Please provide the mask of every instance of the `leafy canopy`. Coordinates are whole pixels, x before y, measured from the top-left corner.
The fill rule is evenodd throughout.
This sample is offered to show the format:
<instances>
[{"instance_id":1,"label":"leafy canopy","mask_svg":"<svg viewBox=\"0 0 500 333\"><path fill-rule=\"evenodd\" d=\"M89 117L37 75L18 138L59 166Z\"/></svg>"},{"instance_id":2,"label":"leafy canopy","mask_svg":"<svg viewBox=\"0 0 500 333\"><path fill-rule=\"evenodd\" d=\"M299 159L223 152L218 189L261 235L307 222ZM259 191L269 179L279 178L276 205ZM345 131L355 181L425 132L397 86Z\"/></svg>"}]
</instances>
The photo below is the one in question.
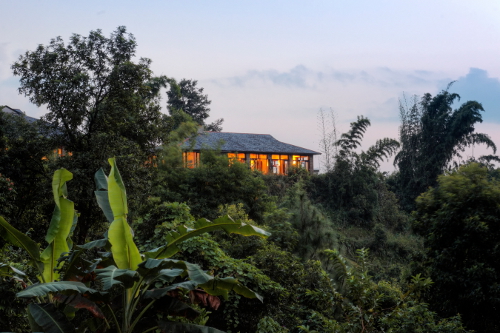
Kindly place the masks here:
<instances>
[{"instance_id":1,"label":"leafy canopy","mask_svg":"<svg viewBox=\"0 0 500 333\"><path fill-rule=\"evenodd\" d=\"M469 328L482 332L495 332L499 331L496 309L500 306L500 291L498 287L500 272L498 240L500 236L500 182L490 178L487 169L476 163L470 163L449 174L439 176L437 187L430 189L417 198L417 209L415 213L415 230L424 236L427 259L426 264L435 283L431 297L432 304L442 315L462 314L464 321Z\"/></svg>"},{"instance_id":2,"label":"leafy canopy","mask_svg":"<svg viewBox=\"0 0 500 333\"><path fill-rule=\"evenodd\" d=\"M481 112L484 110L481 104L475 101L467 101L456 109L452 108L453 104L461 98L458 94L445 90L434 96L427 93L419 101L415 97L409 106L401 100L400 105L401 126L400 131L401 150L396 156L394 163L399 168L399 189L401 193L403 205L407 208L412 208L414 199L428 187L436 184L438 175L445 171L454 158L462 158L461 154L466 147L477 144L484 144L496 154L496 146L489 136L483 133L475 133L474 124L482 122Z\"/></svg>"}]
</instances>

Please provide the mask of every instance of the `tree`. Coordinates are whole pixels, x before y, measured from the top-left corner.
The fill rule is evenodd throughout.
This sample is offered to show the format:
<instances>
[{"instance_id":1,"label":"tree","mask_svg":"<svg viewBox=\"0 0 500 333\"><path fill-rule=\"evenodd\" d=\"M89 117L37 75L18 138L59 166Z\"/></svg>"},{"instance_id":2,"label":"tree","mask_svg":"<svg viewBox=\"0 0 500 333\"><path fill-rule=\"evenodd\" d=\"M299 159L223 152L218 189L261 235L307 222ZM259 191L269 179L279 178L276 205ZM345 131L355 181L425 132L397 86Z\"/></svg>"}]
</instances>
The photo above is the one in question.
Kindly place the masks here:
<instances>
[{"instance_id":1,"label":"tree","mask_svg":"<svg viewBox=\"0 0 500 333\"><path fill-rule=\"evenodd\" d=\"M15 226L21 226L34 229L34 234L38 236L42 230L48 226L42 216L51 212L51 202L47 199L50 195L47 190L51 181L49 167L53 155L54 143L51 137L47 135L45 124L39 122L29 122L23 117L17 115L9 114L0 111L0 174L16 186L8 186L8 188L14 187L15 196L10 190L10 195L4 196L0 199L1 204L0 213L13 220Z\"/></svg>"},{"instance_id":2,"label":"tree","mask_svg":"<svg viewBox=\"0 0 500 333\"><path fill-rule=\"evenodd\" d=\"M439 176L437 186L430 189L417 198L417 209L415 213L415 230L424 237L427 259L427 265L432 279L435 283L431 297L431 303L440 314L447 315L462 314L464 321L469 328L482 332L498 332L500 328L497 310L500 306L500 289L498 283L500 279L500 250L498 244L500 237L500 182L489 177L488 170L476 163L470 163L451 173Z\"/></svg>"},{"instance_id":3,"label":"tree","mask_svg":"<svg viewBox=\"0 0 500 333\"><path fill-rule=\"evenodd\" d=\"M481 104L475 101L469 101L463 104L457 109L453 110L452 106L454 102L460 99L460 95L444 90L434 97L428 93L423 96L419 102L416 96L408 107L407 101L400 101L400 114L401 118L400 135L401 148L393 163L398 166L399 172L398 185L403 207L410 210L414 207L414 199L429 187L435 185L439 174L443 173L455 157L460 157L466 147L476 144L484 144L496 154L496 146L487 134L475 133L474 125L482 120L480 112L484 110Z\"/></svg>"},{"instance_id":4,"label":"tree","mask_svg":"<svg viewBox=\"0 0 500 333\"><path fill-rule=\"evenodd\" d=\"M172 161L168 151L160 157L173 162L159 165L159 182L160 186L156 187L154 195L159 196L163 201L176 202L185 202L189 205L194 216L199 217L216 218L219 214L219 205L242 203L245 211L253 220L260 221L268 208L271 200L266 194L266 185L258 173L253 172L247 164L237 162L231 163L226 155L221 155L219 151L209 150L204 150L201 154L199 167L191 169L183 167L180 153L175 155L177 161Z\"/></svg>"},{"instance_id":5,"label":"tree","mask_svg":"<svg viewBox=\"0 0 500 333\"><path fill-rule=\"evenodd\" d=\"M206 130L211 131L216 131L220 132L222 129L223 118L218 119L210 124L206 124L205 121L209 116L211 101L208 99L208 95L203 95L204 88L197 88L197 80L192 80L182 79L178 84L175 79L169 79L170 88L167 93L168 98L167 107L171 116L173 116L180 110L181 110L191 117L193 121L205 127Z\"/></svg>"},{"instance_id":6,"label":"tree","mask_svg":"<svg viewBox=\"0 0 500 333\"><path fill-rule=\"evenodd\" d=\"M370 124L370 120L361 116L356 121L351 123L351 129L347 132L342 134L340 138L335 144L339 149L336 157L334 166L331 171L312 179L314 185L311 189L313 198L331 211L336 211L345 214L350 223L371 227L378 202L378 185L381 180L377 173L380 162L395 153L400 144L396 140L385 138L377 141L375 145L364 151L359 151L364 134Z\"/></svg>"},{"instance_id":7,"label":"tree","mask_svg":"<svg viewBox=\"0 0 500 333\"><path fill-rule=\"evenodd\" d=\"M132 34L126 34L126 27L118 27L108 39L99 30L91 31L87 38L76 34L71 36L69 43L65 44L61 37L54 38L47 46L39 45L35 51L28 51L12 65L13 74L20 77L21 86L18 91L28 97L37 106L45 105L49 111L42 120L51 126L50 137L72 155L56 160L56 166L65 167L72 170L77 176L73 185L78 209L81 213L77 240L83 242L90 230L100 222L99 218L93 215L96 210L91 189L94 171L105 165L106 157L115 155L128 157L123 172L127 181L134 181L133 188L142 189L149 177L143 165L147 158L154 154L157 146L163 142L168 132L168 118L160 112L159 96L158 92L163 78L154 78L150 68L151 60L144 58L133 61L137 44ZM131 180L132 171L143 172ZM131 197L135 198L134 192Z\"/></svg>"},{"instance_id":8,"label":"tree","mask_svg":"<svg viewBox=\"0 0 500 333\"><path fill-rule=\"evenodd\" d=\"M221 303L217 296L227 296L231 290L245 297L262 299L259 295L246 287L233 277L222 278L210 276L198 266L184 261L169 259L179 251L179 247L183 242L204 233L218 230L248 236L268 237L269 233L261 229L233 220L227 216L211 222L201 219L191 224L191 229L181 225L167 234L162 246L141 255L133 239L133 233L127 221L128 209L126 191L114 158L110 158L111 171L107 177L101 168L95 175L97 190L95 194L100 207L110 224L104 238L75 247L70 237L77 220L73 202L67 199L68 193L66 183L74 176L64 168L55 172L52 184L56 206L46 238L48 246L41 254L38 244L20 232L0 217L0 236L13 245L26 251L34 267L39 270L38 279L42 281L16 294L22 298L33 298L44 303L32 303L27 306L33 331L62 332L76 332L68 318L73 318L77 309L87 309L95 317L80 323L81 327L114 327L116 331L126 333L136 332L136 325L143 333L159 329L163 332L221 332L216 330L180 322L162 321L157 322L157 313L161 312L175 316L184 316L190 319L196 318L200 313L173 296L171 292L189 292L193 303L200 294L214 303ZM0 263L0 276L7 275L23 279L26 274L7 264ZM92 261L83 258L82 252L101 247L109 252L102 257ZM108 289L122 287L121 302L110 299ZM97 276L101 283L92 284ZM190 280L178 281L186 277Z\"/></svg>"}]
</instances>

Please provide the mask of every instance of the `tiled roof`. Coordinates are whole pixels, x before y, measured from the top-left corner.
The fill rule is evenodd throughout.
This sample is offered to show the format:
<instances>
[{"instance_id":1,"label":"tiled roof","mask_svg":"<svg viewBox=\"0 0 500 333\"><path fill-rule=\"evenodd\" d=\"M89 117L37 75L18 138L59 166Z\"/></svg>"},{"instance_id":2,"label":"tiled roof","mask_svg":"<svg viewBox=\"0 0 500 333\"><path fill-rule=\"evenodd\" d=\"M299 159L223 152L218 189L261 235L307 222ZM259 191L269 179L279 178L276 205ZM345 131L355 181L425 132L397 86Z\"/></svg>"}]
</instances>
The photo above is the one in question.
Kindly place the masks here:
<instances>
[{"instance_id":1,"label":"tiled roof","mask_svg":"<svg viewBox=\"0 0 500 333\"><path fill-rule=\"evenodd\" d=\"M196 142L192 150L197 151L206 148L210 148L214 149L218 148L223 152L234 152L245 153L249 152L266 153L300 154L316 155L320 155L321 153L315 151L278 141L272 136L268 134L233 133L226 132L204 132L196 137ZM187 149L189 145L188 141L182 146Z\"/></svg>"},{"instance_id":2,"label":"tiled roof","mask_svg":"<svg viewBox=\"0 0 500 333\"><path fill-rule=\"evenodd\" d=\"M5 106L4 108L0 110L1 111L6 112L4 113L15 114L24 117L24 119L31 123L32 123L38 120L39 119L28 116L23 112L19 109L14 109L8 106Z\"/></svg>"}]
</instances>

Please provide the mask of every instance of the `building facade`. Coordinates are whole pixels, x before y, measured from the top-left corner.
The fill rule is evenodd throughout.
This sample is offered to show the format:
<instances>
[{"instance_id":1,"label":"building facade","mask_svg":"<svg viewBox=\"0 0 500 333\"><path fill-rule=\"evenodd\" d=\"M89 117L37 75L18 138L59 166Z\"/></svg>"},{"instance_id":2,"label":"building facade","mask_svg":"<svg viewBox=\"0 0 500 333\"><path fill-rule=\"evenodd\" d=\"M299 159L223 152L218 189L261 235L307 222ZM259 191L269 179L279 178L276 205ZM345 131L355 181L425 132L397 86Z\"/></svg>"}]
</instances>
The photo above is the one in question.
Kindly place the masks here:
<instances>
[{"instance_id":1,"label":"building facade","mask_svg":"<svg viewBox=\"0 0 500 333\"><path fill-rule=\"evenodd\" d=\"M228 156L231 160L249 164L252 169L260 171L265 174L278 174L282 175L288 172L289 167L303 167L313 174L314 170L313 155L320 155L320 153L312 150L281 142L268 134L233 133L225 132L202 132L195 138L184 143L183 148L184 150L183 155L184 165L189 168L195 168L199 163L200 159L200 155L203 149L217 149Z\"/></svg>"}]
</instances>

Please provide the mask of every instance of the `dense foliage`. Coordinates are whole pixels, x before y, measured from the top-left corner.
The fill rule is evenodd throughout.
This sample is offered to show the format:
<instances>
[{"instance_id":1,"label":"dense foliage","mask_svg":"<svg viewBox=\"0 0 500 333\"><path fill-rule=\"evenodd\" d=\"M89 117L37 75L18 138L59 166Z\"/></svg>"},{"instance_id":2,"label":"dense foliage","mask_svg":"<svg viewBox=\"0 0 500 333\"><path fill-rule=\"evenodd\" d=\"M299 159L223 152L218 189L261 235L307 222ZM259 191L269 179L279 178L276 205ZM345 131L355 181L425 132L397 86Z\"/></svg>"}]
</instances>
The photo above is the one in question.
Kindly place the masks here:
<instances>
[{"instance_id":1,"label":"dense foliage","mask_svg":"<svg viewBox=\"0 0 500 333\"><path fill-rule=\"evenodd\" d=\"M216 131L220 132L222 129L223 118L218 119L207 125L206 120L209 116L210 109L209 106L211 102L208 98L208 96L203 94L204 88L197 87L197 81L184 79L178 82L173 79L169 79L168 82L170 86L167 92L168 101L167 102L167 107L170 114L172 116L176 115L180 110L191 117L192 120L198 124L205 127L206 130L211 131Z\"/></svg>"},{"instance_id":2,"label":"dense foliage","mask_svg":"<svg viewBox=\"0 0 500 333\"><path fill-rule=\"evenodd\" d=\"M470 101L453 111L450 106L459 96L445 91L433 97L428 94L409 108L402 107L401 143L386 137L362 152L360 144L371 121L361 116L337 139L334 114L321 116L322 150L329 153L325 174L313 175L301 168L290 168L287 175L265 175L216 151L203 151L198 168L184 168L181 142L196 135L201 125L210 130L220 130L222 119L207 125L210 101L195 81L153 76L148 59L135 60L136 41L122 26L107 39L98 29L87 36L73 35L67 45L60 37L21 56L12 67L21 80L20 92L49 111L42 121L28 122L25 118L0 114L0 314L0 331L51 331L59 322L59 332L257 332L261 333L312 332L419 332L464 333L473 328L483 332L498 331L494 312L498 308L497 221L500 193L498 171L471 164L435 179L452 165L452 161L468 144L481 143L496 149L488 135L474 133L474 124L480 121L481 104ZM380 162L397 153L398 173L388 175L379 171ZM415 214L407 214L415 197L429 185L437 185L419 198ZM160 90L167 87L167 116L160 112ZM62 156L52 153L64 147ZM493 155L482 160L496 160Z\"/></svg>"},{"instance_id":3,"label":"dense foliage","mask_svg":"<svg viewBox=\"0 0 500 333\"><path fill-rule=\"evenodd\" d=\"M449 315L455 313L461 313L467 326L480 332L498 332L500 328L496 310L500 305L500 290L498 286L500 269L498 241L500 237L500 182L490 177L487 169L476 163L472 163L446 175L439 176L437 186L421 195L417 200L417 209L415 213L415 229L424 236L429 273L435 283L431 297L433 307L442 314Z\"/></svg>"},{"instance_id":4,"label":"dense foliage","mask_svg":"<svg viewBox=\"0 0 500 333\"><path fill-rule=\"evenodd\" d=\"M246 212L253 218L261 220L269 204L269 200L265 190L265 184L257 173L251 171L246 164L238 163L231 163L226 156L214 151L206 151L201 154L200 164L198 168L190 169L184 168L182 162L180 154L176 155L174 160L169 156L160 155L160 159L164 159L172 162L159 165L158 192L153 193L163 201L178 202L186 202L190 207L193 214L198 217L214 218L218 216L218 209L221 204L228 204L243 203Z\"/></svg>"},{"instance_id":5,"label":"dense foliage","mask_svg":"<svg viewBox=\"0 0 500 333\"><path fill-rule=\"evenodd\" d=\"M380 162L394 154L399 146L398 142L392 139L385 138L377 141L375 145L371 147L366 151L358 152L357 150L361 145L361 141L367 128L370 124L369 120L361 116L355 122L351 123L351 130L341 135L341 137L335 144L339 149L332 169L322 175L313 178L313 185L310 191L314 200L320 203L327 209L341 214L338 219L346 220L359 226L370 228L373 226L381 197L379 191L382 181L377 170Z\"/></svg>"},{"instance_id":6,"label":"dense foliage","mask_svg":"<svg viewBox=\"0 0 500 333\"><path fill-rule=\"evenodd\" d=\"M461 97L457 94L445 90L434 96L426 93L419 102L415 97L410 105L400 103L401 124L400 131L401 150L396 156L394 163L398 166L399 172L397 179L397 187L401 197L403 207L409 210L414 209L414 199L429 187L436 184L438 176L446 170L454 158L460 158L465 147L477 144L484 144L496 153L496 145L487 134L474 132L474 124L482 122L482 117L480 112L484 110L481 104L475 101L469 101L463 104L457 109L453 110L452 105ZM498 160L498 158L490 155L482 158L488 160Z\"/></svg>"},{"instance_id":7,"label":"dense foliage","mask_svg":"<svg viewBox=\"0 0 500 333\"><path fill-rule=\"evenodd\" d=\"M64 167L70 170L76 175L73 190L75 194L75 201L81 215L76 237L82 244L93 228L98 226L101 221L98 216L91 189L95 170L105 166L105 160L110 156L125 156L127 160L122 170L127 181L134 181L132 189L143 190L146 186L146 181L150 178L146 169L142 167L147 158L154 154L156 146L164 140L167 134L168 120L160 111L159 95L152 94L155 79L150 68L151 63L149 59L141 58L138 62L133 61L137 45L134 37L126 32L125 27L120 27L107 38L99 30L91 31L88 37L74 34L67 45L60 37L51 40L50 45L40 45L33 51L28 51L12 65L13 73L20 78L21 86L18 91L28 97L37 106L45 105L49 111L42 120L50 127L49 137L71 154L55 161L56 167Z\"/></svg>"},{"instance_id":8,"label":"dense foliage","mask_svg":"<svg viewBox=\"0 0 500 333\"><path fill-rule=\"evenodd\" d=\"M47 136L46 127L40 122L29 122L23 117L0 112L0 205L0 214L11 219L15 226L23 226L28 229L32 228L35 234L43 234L47 226L43 218L45 214L50 214L52 207L47 201L47 197L50 193L50 184L51 178L49 166L53 161L53 152L54 144L51 137Z\"/></svg>"}]
</instances>

